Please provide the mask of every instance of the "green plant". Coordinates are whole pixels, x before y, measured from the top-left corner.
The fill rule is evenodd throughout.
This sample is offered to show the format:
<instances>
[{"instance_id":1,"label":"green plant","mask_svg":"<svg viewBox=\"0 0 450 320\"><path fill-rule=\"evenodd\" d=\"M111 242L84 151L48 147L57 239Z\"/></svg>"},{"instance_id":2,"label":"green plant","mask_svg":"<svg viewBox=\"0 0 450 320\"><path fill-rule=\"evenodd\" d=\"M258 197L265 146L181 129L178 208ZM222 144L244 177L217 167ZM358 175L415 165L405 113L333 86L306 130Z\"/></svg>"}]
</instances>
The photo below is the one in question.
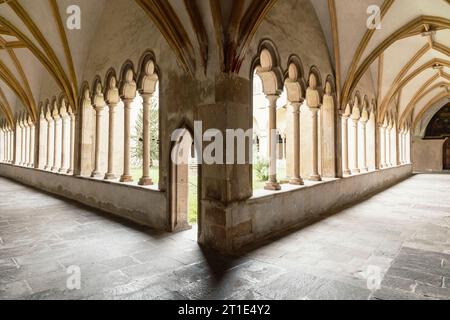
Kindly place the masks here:
<instances>
[{"instance_id":1,"label":"green plant","mask_svg":"<svg viewBox=\"0 0 450 320\"><path fill-rule=\"evenodd\" d=\"M152 100L149 112L149 116L150 142L150 164L151 168L154 164L154 161L159 159L159 112L157 103L156 99L152 99ZM134 143L134 147L132 149L132 156L137 165L142 165L143 155L143 109L141 108L139 112L135 127L134 134L132 135L132 139Z\"/></svg>"},{"instance_id":2,"label":"green plant","mask_svg":"<svg viewBox=\"0 0 450 320\"><path fill-rule=\"evenodd\" d=\"M266 160L264 160L258 159L254 165L254 170L258 181L267 181L269 177L268 175L269 167L269 162Z\"/></svg>"}]
</instances>

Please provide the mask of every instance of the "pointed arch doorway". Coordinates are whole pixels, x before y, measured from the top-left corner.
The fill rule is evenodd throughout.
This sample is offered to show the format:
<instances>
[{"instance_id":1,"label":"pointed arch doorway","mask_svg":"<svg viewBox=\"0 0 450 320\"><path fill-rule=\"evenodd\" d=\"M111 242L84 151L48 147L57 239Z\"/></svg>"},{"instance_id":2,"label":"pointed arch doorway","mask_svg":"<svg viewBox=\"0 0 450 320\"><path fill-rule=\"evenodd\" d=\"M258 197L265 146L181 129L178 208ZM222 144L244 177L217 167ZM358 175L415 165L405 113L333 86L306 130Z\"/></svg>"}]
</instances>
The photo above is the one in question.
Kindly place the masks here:
<instances>
[{"instance_id":1,"label":"pointed arch doorway","mask_svg":"<svg viewBox=\"0 0 450 320\"><path fill-rule=\"evenodd\" d=\"M171 231L176 232L192 229L193 227L198 229L198 239L200 239L201 229L200 201L201 191L200 185L201 179L201 165L198 164L197 157L197 151L194 145L193 135L190 130L184 128L176 130L175 136L176 138L172 145L170 157L170 227Z\"/></svg>"}]
</instances>

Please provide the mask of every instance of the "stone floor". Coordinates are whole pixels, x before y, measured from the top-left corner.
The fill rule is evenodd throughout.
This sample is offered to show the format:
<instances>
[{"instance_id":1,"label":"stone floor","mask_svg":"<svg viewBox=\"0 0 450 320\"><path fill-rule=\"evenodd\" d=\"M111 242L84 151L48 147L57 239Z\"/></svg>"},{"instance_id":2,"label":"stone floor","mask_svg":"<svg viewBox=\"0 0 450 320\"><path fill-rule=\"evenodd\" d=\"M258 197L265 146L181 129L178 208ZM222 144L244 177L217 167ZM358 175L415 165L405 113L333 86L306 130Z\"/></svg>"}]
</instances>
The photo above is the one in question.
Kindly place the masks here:
<instances>
[{"instance_id":1,"label":"stone floor","mask_svg":"<svg viewBox=\"0 0 450 320\"><path fill-rule=\"evenodd\" d=\"M238 257L228 257L201 250L196 243L196 230L176 234L168 234L140 228L87 208L0 178L0 299L252 299L450 299L450 175L418 175L361 203L348 208L329 218ZM81 290L67 290L67 283L71 284L77 266L81 272Z\"/></svg>"}]
</instances>

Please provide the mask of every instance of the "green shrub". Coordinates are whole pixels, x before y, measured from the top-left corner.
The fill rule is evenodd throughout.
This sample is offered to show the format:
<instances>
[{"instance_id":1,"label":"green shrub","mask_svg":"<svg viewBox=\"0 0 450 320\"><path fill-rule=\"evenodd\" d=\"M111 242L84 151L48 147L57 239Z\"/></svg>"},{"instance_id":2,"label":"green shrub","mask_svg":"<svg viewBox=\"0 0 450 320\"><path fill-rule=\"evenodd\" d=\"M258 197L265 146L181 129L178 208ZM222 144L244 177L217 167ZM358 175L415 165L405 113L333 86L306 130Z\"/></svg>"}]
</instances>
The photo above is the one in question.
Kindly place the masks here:
<instances>
[{"instance_id":1,"label":"green shrub","mask_svg":"<svg viewBox=\"0 0 450 320\"><path fill-rule=\"evenodd\" d=\"M268 173L269 169L269 162L266 160L264 160L258 159L254 165L255 174L258 181L267 181L269 177Z\"/></svg>"}]
</instances>

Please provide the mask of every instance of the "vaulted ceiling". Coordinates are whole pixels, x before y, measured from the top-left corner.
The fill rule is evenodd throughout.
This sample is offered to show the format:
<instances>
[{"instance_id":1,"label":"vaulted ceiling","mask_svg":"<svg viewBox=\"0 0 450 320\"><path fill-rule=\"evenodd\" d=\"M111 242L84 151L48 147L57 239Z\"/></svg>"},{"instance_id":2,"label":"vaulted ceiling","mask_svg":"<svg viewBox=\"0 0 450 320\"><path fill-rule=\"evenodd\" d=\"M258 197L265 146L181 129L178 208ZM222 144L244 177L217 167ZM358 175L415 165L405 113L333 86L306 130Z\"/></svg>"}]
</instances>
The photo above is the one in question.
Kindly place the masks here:
<instances>
[{"instance_id":1,"label":"vaulted ceiling","mask_svg":"<svg viewBox=\"0 0 450 320\"><path fill-rule=\"evenodd\" d=\"M434 102L449 98L450 70L450 0L311 0L321 24L334 63L341 107L347 104L364 79L371 79L373 83L372 90L377 101L379 122L388 112L397 114L400 122L413 122L422 117ZM32 117L36 118L43 79L66 96L70 104L75 105L84 70L92 44L93 35L104 7L113 3L103 0L0 0L0 113L11 122L16 113L26 110ZM215 59L223 72L238 72L250 44L260 24L273 7L282 0L129 0L132 4L140 7L158 28L174 52L184 70L197 78L206 75L212 51L217 52ZM65 27L66 9L73 4L81 6L83 18L83 29L90 32L71 32ZM379 5L382 14L381 29L367 29L368 16L367 9L372 5ZM271 39L276 43L284 39Z\"/></svg>"},{"instance_id":2,"label":"vaulted ceiling","mask_svg":"<svg viewBox=\"0 0 450 320\"><path fill-rule=\"evenodd\" d=\"M347 0L329 0L331 16L335 18L334 53L336 61L336 69L341 87L341 105L346 104L364 77L368 77L373 80L378 108L378 119L381 123L386 114L391 112L398 115L400 124L414 122L428 107L431 101L448 94L450 71L450 2L446 0L363 0L359 1ZM367 10L371 4L379 6L382 18L380 29L370 29L366 27L369 14Z\"/></svg>"}]
</instances>

